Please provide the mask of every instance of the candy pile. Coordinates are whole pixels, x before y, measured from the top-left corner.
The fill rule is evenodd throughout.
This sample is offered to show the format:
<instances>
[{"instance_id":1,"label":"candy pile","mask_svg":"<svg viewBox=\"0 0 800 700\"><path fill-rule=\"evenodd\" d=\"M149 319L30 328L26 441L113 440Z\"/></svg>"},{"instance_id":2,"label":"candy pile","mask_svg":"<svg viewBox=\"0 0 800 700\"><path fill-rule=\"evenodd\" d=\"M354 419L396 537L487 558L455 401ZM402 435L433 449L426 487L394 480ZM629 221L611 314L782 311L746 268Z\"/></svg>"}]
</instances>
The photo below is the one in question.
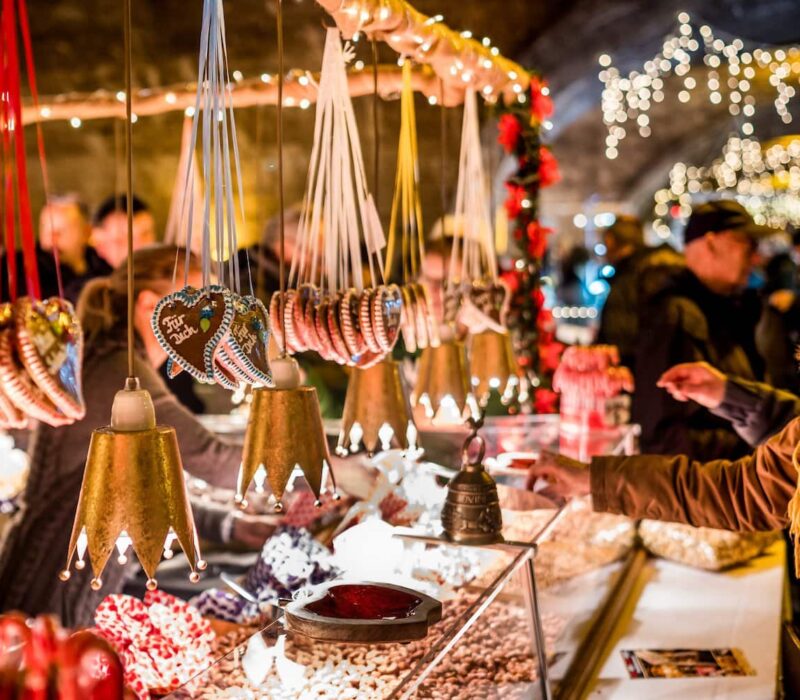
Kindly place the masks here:
<instances>
[{"instance_id":1,"label":"candy pile","mask_svg":"<svg viewBox=\"0 0 800 700\"><path fill-rule=\"evenodd\" d=\"M330 551L318 542L306 530L282 526L267 540L256 563L248 572L243 585L261 601L276 601L280 598L291 598L294 592L307 585L315 585L335 578L339 573L333 565Z\"/></svg>"},{"instance_id":2,"label":"candy pile","mask_svg":"<svg viewBox=\"0 0 800 700\"><path fill-rule=\"evenodd\" d=\"M83 350L83 333L73 307L68 301L55 297L43 301L25 296L12 303L0 303L0 412L0 429L25 428L30 417L53 426L68 425L85 417L85 408L81 387L81 366Z\"/></svg>"},{"instance_id":3,"label":"candy pile","mask_svg":"<svg viewBox=\"0 0 800 700\"><path fill-rule=\"evenodd\" d=\"M215 635L209 623L193 607L162 591L147 591L143 601L121 594L107 596L100 604L95 613L96 631L113 645L123 662L126 683L140 700L148 700L152 694L165 694L179 687L211 664Z\"/></svg>"},{"instance_id":4,"label":"candy pile","mask_svg":"<svg viewBox=\"0 0 800 700\"><path fill-rule=\"evenodd\" d=\"M619 354L616 346L598 345L585 347L573 346L565 350L553 378L553 388L561 394L560 410L562 422L574 422L591 427L601 428L621 422L609 414L609 400L625 392L633 392L633 378L629 368L619 367Z\"/></svg>"}]
</instances>

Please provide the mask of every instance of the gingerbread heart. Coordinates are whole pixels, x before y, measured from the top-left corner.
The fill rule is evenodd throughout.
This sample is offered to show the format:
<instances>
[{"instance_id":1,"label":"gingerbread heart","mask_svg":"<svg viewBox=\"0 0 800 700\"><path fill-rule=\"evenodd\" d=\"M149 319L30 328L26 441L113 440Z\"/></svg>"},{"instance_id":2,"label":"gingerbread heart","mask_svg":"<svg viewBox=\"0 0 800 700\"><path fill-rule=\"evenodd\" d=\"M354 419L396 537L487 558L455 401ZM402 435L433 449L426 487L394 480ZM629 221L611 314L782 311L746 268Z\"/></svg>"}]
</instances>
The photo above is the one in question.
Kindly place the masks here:
<instances>
[{"instance_id":1,"label":"gingerbread heart","mask_svg":"<svg viewBox=\"0 0 800 700\"><path fill-rule=\"evenodd\" d=\"M399 336L405 306L403 294L397 285L391 285L378 287L372 302L371 318L373 333L378 344L383 352L391 352Z\"/></svg>"},{"instance_id":2,"label":"gingerbread heart","mask_svg":"<svg viewBox=\"0 0 800 700\"><path fill-rule=\"evenodd\" d=\"M0 428L5 429L21 429L27 426L27 419L25 415L8 397L0 385ZM10 303L0 303L0 330L13 327L13 308Z\"/></svg>"},{"instance_id":3,"label":"gingerbread heart","mask_svg":"<svg viewBox=\"0 0 800 700\"><path fill-rule=\"evenodd\" d=\"M441 344L438 325L431 310L431 305L426 287L422 284L416 283L414 286L416 291L418 323L424 325L427 337L427 343L429 347L437 347Z\"/></svg>"},{"instance_id":4,"label":"gingerbread heart","mask_svg":"<svg viewBox=\"0 0 800 700\"><path fill-rule=\"evenodd\" d=\"M223 388L234 392L238 387L241 378L234 369L221 345L214 358L214 375L216 383Z\"/></svg>"},{"instance_id":5,"label":"gingerbread heart","mask_svg":"<svg viewBox=\"0 0 800 700\"><path fill-rule=\"evenodd\" d=\"M14 323L20 360L31 378L57 408L66 416L74 420L83 419L86 410L82 395L81 378L83 347L83 333L72 304L66 300L54 297L46 300L37 300L30 297L22 297L14 303Z\"/></svg>"},{"instance_id":6,"label":"gingerbread heart","mask_svg":"<svg viewBox=\"0 0 800 700\"><path fill-rule=\"evenodd\" d=\"M351 358L342 330L340 319L340 312L341 296L336 296L330 300L327 310L327 321L330 337L335 355L335 360L340 364L350 364Z\"/></svg>"},{"instance_id":7,"label":"gingerbread heart","mask_svg":"<svg viewBox=\"0 0 800 700\"><path fill-rule=\"evenodd\" d=\"M356 358L368 349L364 335L361 330L360 317L360 294L354 289L349 289L344 293L339 306L340 318L340 323L342 334L350 356Z\"/></svg>"},{"instance_id":8,"label":"gingerbread heart","mask_svg":"<svg viewBox=\"0 0 800 700\"><path fill-rule=\"evenodd\" d=\"M359 303L359 320L361 329L369 351L373 353L381 353L382 349L377 340L374 330L372 320L372 308L374 299L377 292L375 289L365 289L361 295Z\"/></svg>"},{"instance_id":9,"label":"gingerbread heart","mask_svg":"<svg viewBox=\"0 0 800 700\"><path fill-rule=\"evenodd\" d=\"M13 328L9 327L0 331L0 384L9 400L22 412L30 417L55 427L72 424L73 420L62 413L39 387L30 378L19 357Z\"/></svg>"},{"instance_id":10,"label":"gingerbread heart","mask_svg":"<svg viewBox=\"0 0 800 700\"><path fill-rule=\"evenodd\" d=\"M508 290L502 283L475 281L467 292L467 299L478 312L486 317L486 322L489 327L495 330L502 330L507 309Z\"/></svg>"},{"instance_id":11,"label":"gingerbread heart","mask_svg":"<svg viewBox=\"0 0 800 700\"><path fill-rule=\"evenodd\" d=\"M226 343L226 353L236 366L240 368L249 379L249 383L259 385L272 386L273 384L268 355L269 329L269 314L263 304L254 296L235 297L234 304L235 313Z\"/></svg>"},{"instance_id":12,"label":"gingerbread heart","mask_svg":"<svg viewBox=\"0 0 800 700\"><path fill-rule=\"evenodd\" d=\"M303 321L310 349L322 355L320 338L317 329L316 319L320 300L320 293L319 289L312 285L301 285L300 289L301 293L309 297L305 303ZM308 286L308 290L302 291L304 286Z\"/></svg>"},{"instance_id":13,"label":"gingerbread heart","mask_svg":"<svg viewBox=\"0 0 800 700\"><path fill-rule=\"evenodd\" d=\"M226 338L230 330L234 314L233 301L229 290L219 285L211 285L198 290L192 287L187 287L165 297L157 304L151 322L156 338L172 360L199 381L205 383L214 383L214 356L218 347Z\"/></svg>"},{"instance_id":14,"label":"gingerbread heart","mask_svg":"<svg viewBox=\"0 0 800 700\"><path fill-rule=\"evenodd\" d=\"M330 298L324 297L320 301L316 308L315 325L317 336L319 340L319 347L318 351L322 358L329 361L336 360L336 354L334 349L328 324L328 314L330 303Z\"/></svg>"}]
</instances>

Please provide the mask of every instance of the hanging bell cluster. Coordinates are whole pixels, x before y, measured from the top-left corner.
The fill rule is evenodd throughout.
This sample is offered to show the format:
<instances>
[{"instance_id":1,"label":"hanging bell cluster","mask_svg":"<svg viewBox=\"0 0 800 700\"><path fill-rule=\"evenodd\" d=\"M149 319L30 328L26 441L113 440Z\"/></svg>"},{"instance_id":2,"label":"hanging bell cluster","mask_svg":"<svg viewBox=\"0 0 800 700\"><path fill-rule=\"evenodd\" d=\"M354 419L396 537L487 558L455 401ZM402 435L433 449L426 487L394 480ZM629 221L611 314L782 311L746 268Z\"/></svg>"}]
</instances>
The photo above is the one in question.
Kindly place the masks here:
<instances>
[{"instance_id":1,"label":"hanging bell cluster","mask_svg":"<svg viewBox=\"0 0 800 700\"><path fill-rule=\"evenodd\" d=\"M125 389L117 393L112 410L111 425L94 431L90 443L78 507L67 555L67 567L59 574L62 581L69 580L72 562L77 570L85 569L87 553L94 576L90 585L95 591L102 587L102 573L115 550L120 566L127 562L128 550L132 548L148 578L147 589L156 589L155 571L161 559L172 557L172 543L178 541L191 567L190 581L196 582L207 565L201 557L192 513L186 489L176 434L174 428L156 425L154 408L149 392L139 388L138 380L129 379Z\"/></svg>"}]
</instances>

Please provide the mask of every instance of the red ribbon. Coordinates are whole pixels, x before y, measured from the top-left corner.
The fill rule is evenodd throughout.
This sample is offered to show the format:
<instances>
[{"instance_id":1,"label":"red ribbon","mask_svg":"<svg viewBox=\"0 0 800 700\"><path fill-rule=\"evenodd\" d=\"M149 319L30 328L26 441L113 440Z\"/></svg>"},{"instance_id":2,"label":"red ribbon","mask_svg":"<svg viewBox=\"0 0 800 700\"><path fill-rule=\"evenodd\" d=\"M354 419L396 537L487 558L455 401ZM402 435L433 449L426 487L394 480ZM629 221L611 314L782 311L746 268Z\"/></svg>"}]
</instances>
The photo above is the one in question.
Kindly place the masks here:
<instances>
[{"instance_id":1,"label":"red ribbon","mask_svg":"<svg viewBox=\"0 0 800 700\"><path fill-rule=\"evenodd\" d=\"M0 55L0 106L1 110L0 117L2 129L3 168L3 190L5 219L4 221L6 256L8 279L9 297L11 301L15 301L17 296L16 241L15 236L15 217L14 180L12 160L13 156L11 149L11 133L9 129L9 107L6 88L8 68L4 55Z\"/></svg>"},{"instance_id":2,"label":"red ribbon","mask_svg":"<svg viewBox=\"0 0 800 700\"><path fill-rule=\"evenodd\" d=\"M38 300L41 296L29 193L28 189L20 89L20 75L17 43L14 0L3 0L3 32L6 70L5 95L10 104L13 133L12 139L15 152L16 178L19 219L27 293ZM9 125L7 121L5 133L9 133ZM15 251L9 250L6 255L11 256Z\"/></svg>"},{"instance_id":3,"label":"red ribbon","mask_svg":"<svg viewBox=\"0 0 800 700\"><path fill-rule=\"evenodd\" d=\"M39 99L35 71L27 10L25 0L18 0L18 9L20 28L26 60L29 87L35 109L39 111ZM41 122L37 121L35 125L37 137L37 145L46 203L50 201L50 190ZM57 240L57 232L51 221L51 229L53 237L53 254L55 263L59 296L64 297L62 277Z\"/></svg>"}]
</instances>

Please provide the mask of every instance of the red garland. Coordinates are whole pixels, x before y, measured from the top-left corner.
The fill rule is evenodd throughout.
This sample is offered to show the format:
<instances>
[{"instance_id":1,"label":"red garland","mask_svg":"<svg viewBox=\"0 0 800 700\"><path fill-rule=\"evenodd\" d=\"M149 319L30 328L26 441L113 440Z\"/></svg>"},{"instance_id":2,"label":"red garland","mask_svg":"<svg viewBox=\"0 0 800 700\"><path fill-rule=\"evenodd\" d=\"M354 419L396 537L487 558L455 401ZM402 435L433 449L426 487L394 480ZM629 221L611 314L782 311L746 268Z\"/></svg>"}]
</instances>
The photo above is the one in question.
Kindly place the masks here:
<instances>
[{"instance_id":1,"label":"red garland","mask_svg":"<svg viewBox=\"0 0 800 700\"><path fill-rule=\"evenodd\" d=\"M544 296L539 284L540 270L552 230L541 225L538 218L539 190L560 181L559 165L550 150L541 144L540 129L542 122L553 114L553 105L545 82L539 76L532 76L527 100L499 106L501 112L498 117L498 141L506 152L516 157L517 169L505 183L507 194L504 206L509 222L509 230L517 251L512 267L503 273L502 278L511 291L511 308L508 321L519 366L526 371L536 387L530 406L520 408L543 413L557 411L557 395L550 390L550 382L563 346L555 340L553 315L544 308Z\"/></svg>"},{"instance_id":2,"label":"red garland","mask_svg":"<svg viewBox=\"0 0 800 700\"><path fill-rule=\"evenodd\" d=\"M550 150L542 145L539 151L539 175L540 187L545 188L550 186L560 181L561 177L557 161Z\"/></svg>"},{"instance_id":3,"label":"red garland","mask_svg":"<svg viewBox=\"0 0 800 700\"><path fill-rule=\"evenodd\" d=\"M503 114L498 121L498 128L499 132L497 140L503 147L506 153L511 153L516 151L519 140L523 130L521 125L516 117L510 114Z\"/></svg>"}]
</instances>

